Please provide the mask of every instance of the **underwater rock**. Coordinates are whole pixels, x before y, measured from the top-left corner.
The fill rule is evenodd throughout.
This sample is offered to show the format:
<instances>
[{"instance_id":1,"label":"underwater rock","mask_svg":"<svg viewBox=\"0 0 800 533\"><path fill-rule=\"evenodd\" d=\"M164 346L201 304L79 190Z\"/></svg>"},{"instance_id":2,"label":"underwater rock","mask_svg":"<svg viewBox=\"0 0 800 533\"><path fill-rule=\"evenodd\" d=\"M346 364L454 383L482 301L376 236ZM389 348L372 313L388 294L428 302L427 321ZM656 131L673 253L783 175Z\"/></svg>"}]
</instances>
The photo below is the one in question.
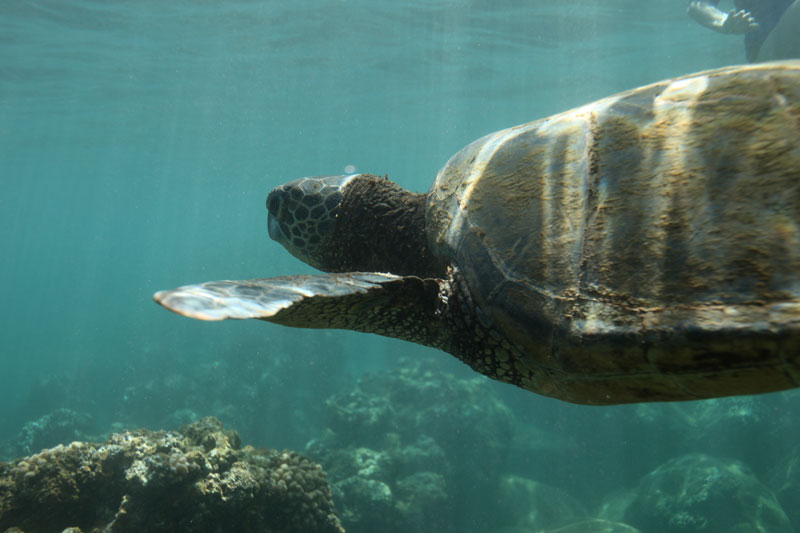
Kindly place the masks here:
<instances>
[{"instance_id":1,"label":"underwater rock","mask_svg":"<svg viewBox=\"0 0 800 533\"><path fill-rule=\"evenodd\" d=\"M397 522L392 489L385 483L379 480L367 479L357 476L352 476L333 485L333 492L337 502L341 502L339 506L341 510L340 515L343 522L348 526L348 530L352 530L350 524L356 525L356 530L365 532L376 531L395 531L388 525Z\"/></svg>"},{"instance_id":2,"label":"underwater rock","mask_svg":"<svg viewBox=\"0 0 800 533\"><path fill-rule=\"evenodd\" d=\"M772 533L791 533L793 530L787 517L773 493L759 481L748 466L736 460L722 459L700 454L688 454L667 462L643 478L639 486L638 495L626 512L626 521L644 531L675 532L709 532L768 531Z\"/></svg>"},{"instance_id":3,"label":"underwater rock","mask_svg":"<svg viewBox=\"0 0 800 533\"><path fill-rule=\"evenodd\" d=\"M440 371L433 365L405 359L397 369L362 376L354 389L333 396L327 401L329 428L326 434L307 448L307 453L326 466L345 526L351 531L440 531L489 530L492 524L480 525L491 517L493 498L487 497L496 487L514 426L511 412L496 396L485 377L458 378ZM378 491L370 494L368 486Z\"/></svg>"},{"instance_id":4,"label":"underwater rock","mask_svg":"<svg viewBox=\"0 0 800 533\"><path fill-rule=\"evenodd\" d=\"M264 531L338 533L343 531L333 507L330 488L320 466L293 452L243 448L236 431L225 431L217 419L205 418L176 432L138 430L113 434L103 443L74 442L44 450L31 456L0 464L0 532L12 528L22 531L60 531L71 527L74 531L147 532L176 531L210 532L219 531Z\"/></svg>"},{"instance_id":5,"label":"underwater rock","mask_svg":"<svg viewBox=\"0 0 800 533\"><path fill-rule=\"evenodd\" d=\"M390 371L363 375L353 391L332 396L327 402L329 427L336 433L346 435L349 441L357 441L363 445L375 448L385 445L383 438L395 433L407 442L423 434L430 436L445 450L457 449L464 446L465 432L486 442L486 446L505 448L513 431L513 420L510 410L496 397L485 378L459 379L452 375L443 373L433 366L402 358L399 367Z\"/></svg>"},{"instance_id":6,"label":"underwater rock","mask_svg":"<svg viewBox=\"0 0 800 533\"><path fill-rule=\"evenodd\" d=\"M564 404L542 402L537 399L513 405L519 422L509 454L508 466L514 473L559 487L591 507L599 505L605 495L623 488L637 485L640 479L658 466L680 455L699 452L718 457L729 457L742 461L750 467L760 479L765 480L777 458L783 457L796 442L796 420L800 402L800 390L763 395L734 397L690 402L649 403L617 406L595 410ZM596 473L593 484L583 482L587 470ZM624 462L624 468L613 467Z\"/></svg>"},{"instance_id":7,"label":"underwater rock","mask_svg":"<svg viewBox=\"0 0 800 533\"><path fill-rule=\"evenodd\" d=\"M514 475L506 475L499 482L498 490L494 492L496 499L495 515L502 518L501 526L508 526L537 531L548 528L558 527L578 519L584 519L589 515L582 504L560 489L540 483L536 481Z\"/></svg>"},{"instance_id":8,"label":"underwater rock","mask_svg":"<svg viewBox=\"0 0 800 533\"><path fill-rule=\"evenodd\" d=\"M800 528L800 445L794 445L796 446L779 461L775 464L768 477L769 485L782 505L791 522L796 529Z\"/></svg>"},{"instance_id":9,"label":"underwater rock","mask_svg":"<svg viewBox=\"0 0 800 533\"><path fill-rule=\"evenodd\" d=\"M348 530L365 531L390 531L429 530L412 525L424 519L441 520L442 502L447 500L443 487L446 483L442 474L425 471L426 468L447 471L448 465L444 453L429 437L421 436L417 441L406 446L401 446L398 438L388 438L385 450L379 451L364 447L346 447L340 450L330 445L332 436L328 434L322 441L311 446L312 455L325 457L325 463L330 465L328 472L330 479L337 480L333 485L333 493L341 511L340 515ZM436 509L435 516L429 516L427 509ZM430 486L425 486L421 481L436 481Z\"/></svg>"},{"instance_id":10,"label":"underwater rock","mask_svg":"<svg viewBox=\"0 0 800 533\"><path fill-rule=\"evenodd\" d=\"M427 435L421 435L414 442L401 446L392 447L393 451L394 472L398 478L405 476L411 476L419 472L438 472L447 477L451 476L451 467L459 465L451 465L444 450L434 439Z\"/></svg>"},{"instance_id":11,"label":"underwater rock","mask_svg":"<svg viewBox=\"0 0 800 533\"><path fill-rule=\"evenodd\" d=\"M634 490L623 489L614 491L606 495L594 515L602 519L612 521L620 521L624 520L625 513L637 496L637 492Z\"/></svg>"},{"instance_id":12,"label":"underwater rock","mask_svg":"<svg viewBox=\"0 0 800 533\"><path fill-rule=\"evenodd\" d=\"M442 507L448 504L448 494L446 480L441 474L430 472L418 472L398 480L396 484L396 490L398 503L396 508L402 522L411 526L411 531L442 531L450 528L444 523L440 523L443 519L441 511Z\"/></svg>"},{"instance_id":13,"label":"underwater rock","mask_svg":"<svg viewBox=\"0 0 800 533\"><path fill-rule=\"evenodd\" d=\"M673 430L672 435L680 436L685 451L699 451L717 457L731 457L744 462L755 471L758 476L764 476L774 462L775 458L785 455L794 441L796 430L796 415L800 402L800 391L787 391L783 393L761 395L741 396L675 404L671 405Z\"/></svg>"},{"instance_id":14,"label":"underwater rock","mask_svg":"<svg viewBox=\"0 0 800 533\"><path fill-rule=\"evenodd\" d=\"M59 408L37 419L24 424L17 438L16 447L18 451L17 455L29 454L36 450L39 450L57 445L83 439L91 429L94 420L89 414L77 412L66 408Z\"/></svg>"}]
</instances>

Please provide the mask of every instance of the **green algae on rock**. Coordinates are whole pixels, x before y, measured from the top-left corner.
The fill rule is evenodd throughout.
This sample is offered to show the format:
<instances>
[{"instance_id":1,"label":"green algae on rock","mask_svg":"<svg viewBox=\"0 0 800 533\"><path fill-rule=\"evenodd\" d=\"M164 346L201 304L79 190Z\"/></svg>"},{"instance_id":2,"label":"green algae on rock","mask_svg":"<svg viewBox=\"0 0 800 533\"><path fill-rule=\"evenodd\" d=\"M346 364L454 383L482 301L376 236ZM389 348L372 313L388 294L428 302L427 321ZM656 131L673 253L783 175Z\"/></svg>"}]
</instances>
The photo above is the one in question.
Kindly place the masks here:
<instances>
[{"instance_id":1,"label":"green algae on rock","mask_svg":"<svg viewBox=\"0 0 800 533\"><path fill-rule=\"evenodd\" d=\"M197 531L240 531L340 533L344 531L334 510L330 487L321 466L295 453L242 447L237 432L223 429L222 423L213 418L206 418L176 431L127 431L111 435L104 443L75 442L42 451L31 456L0 464L0 531L61 531L69 527L76 531Z\"/></svg>"}]
</instances>

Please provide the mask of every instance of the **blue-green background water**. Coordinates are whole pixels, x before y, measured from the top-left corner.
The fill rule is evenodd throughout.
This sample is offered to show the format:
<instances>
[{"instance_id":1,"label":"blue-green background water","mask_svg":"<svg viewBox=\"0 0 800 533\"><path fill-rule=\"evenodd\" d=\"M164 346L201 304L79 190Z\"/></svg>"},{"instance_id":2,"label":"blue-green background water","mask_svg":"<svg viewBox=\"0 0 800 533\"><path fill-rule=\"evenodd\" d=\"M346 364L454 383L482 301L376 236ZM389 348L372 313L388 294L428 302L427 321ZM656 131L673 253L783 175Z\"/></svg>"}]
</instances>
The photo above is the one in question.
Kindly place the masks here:
<instances>
[{"instance_id":1,"label":"blue-green background water","mask_svg":"<svg viewBox=\"0 0 800 533\"><path fill-rule=\"evenodd\" d=\"M121 427L163 427L195 416L216 415L253 445L303 450L309 440L321 438L327 426L325 399L352 388L362 372L393 371L411 361L424 361L450 380L472 379L475 375L454 358L424 347L347 332L292 330L257 322L201 323L170 314L151 302L154 291L211 279L241 279L312 271L267 238L265 196L272 187L299 176L342 173L345 166L388 176L412 190L426 191L440 166L461 147L486 133L555 113L628 88L697 70L744 62L741 38L714 34L690 21L680 0L447 1L326 0L264 1L8 1L0 4L0 441L13 442L24 424L62 407L91 415L96 435ZM544 425L555 442L570 442L574 463L537 465L537 451L529 449L525 465L507 461L503 472L537 479L537 469L550 485L585 489L579 496L596 505L605 493L629 486L661 463L630 460L658 448L663 461L684 432L700 431L696 421L680 426L681 406L653 406L646 416L635 406L602 409L572 406L486 380L485 388L510 407L520 434ZM728 455L758 457L757 473L765 478L790 450L783 424L795 419L800 397L785 393L718 408L764 410L757 426L744 423L727 433ZM713 454L720 444L710 433L688 450ZM651 417L646 433L624 423L636 416Z\"/></svg>"}]
</instances>

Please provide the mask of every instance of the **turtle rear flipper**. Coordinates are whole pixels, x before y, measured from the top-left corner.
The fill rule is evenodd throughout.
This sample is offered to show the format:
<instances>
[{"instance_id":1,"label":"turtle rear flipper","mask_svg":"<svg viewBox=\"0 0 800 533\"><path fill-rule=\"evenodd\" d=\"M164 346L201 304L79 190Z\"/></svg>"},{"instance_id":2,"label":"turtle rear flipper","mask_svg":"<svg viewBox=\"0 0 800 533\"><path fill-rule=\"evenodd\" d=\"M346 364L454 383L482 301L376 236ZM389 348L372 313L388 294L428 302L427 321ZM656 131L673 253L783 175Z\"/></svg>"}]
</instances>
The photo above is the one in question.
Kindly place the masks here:
<instances>
[{"instance_id":1,"label":"turtle rear flipper","mask_svg":"<svg viewBox=\"0 0 800 533\"><path fill-rule=\"evenodd\" d=\"M239 281L232 280L214 281L159 292L154 295L155 301L169 310L191 318L210 321L230 319L258 319L294 327L348 329L385 335L419 342L420 323L430 323L435 313L439 287L437 280L377 273L340 273L320 275L299 275Z\"/></svg>"}]
</instances>

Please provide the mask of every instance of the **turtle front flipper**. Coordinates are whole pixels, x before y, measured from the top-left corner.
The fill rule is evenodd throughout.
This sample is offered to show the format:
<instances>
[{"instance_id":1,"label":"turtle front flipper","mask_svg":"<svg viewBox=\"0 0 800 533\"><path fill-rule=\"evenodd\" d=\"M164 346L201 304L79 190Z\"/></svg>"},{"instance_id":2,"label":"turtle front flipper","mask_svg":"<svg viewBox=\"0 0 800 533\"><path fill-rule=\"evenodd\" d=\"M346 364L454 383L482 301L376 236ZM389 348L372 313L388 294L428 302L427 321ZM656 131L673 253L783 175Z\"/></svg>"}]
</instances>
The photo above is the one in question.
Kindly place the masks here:
<instances>
[{"instance_id":1,"label":"turtle front flipper","mask_svg":"<svg viewBox=\"0 0 800 533\"><path fill-rule=\"evenodd\" d=\"M199 320L258 319L293 327L348 329L379 334L430 345L441 336L441 329L435 316L440 284L438 280L378 273L343 273L322 275L300 275L240 281L215 281L158 292L154 295L155 301L173 312Z\"/></svg>"}]
</instances>

